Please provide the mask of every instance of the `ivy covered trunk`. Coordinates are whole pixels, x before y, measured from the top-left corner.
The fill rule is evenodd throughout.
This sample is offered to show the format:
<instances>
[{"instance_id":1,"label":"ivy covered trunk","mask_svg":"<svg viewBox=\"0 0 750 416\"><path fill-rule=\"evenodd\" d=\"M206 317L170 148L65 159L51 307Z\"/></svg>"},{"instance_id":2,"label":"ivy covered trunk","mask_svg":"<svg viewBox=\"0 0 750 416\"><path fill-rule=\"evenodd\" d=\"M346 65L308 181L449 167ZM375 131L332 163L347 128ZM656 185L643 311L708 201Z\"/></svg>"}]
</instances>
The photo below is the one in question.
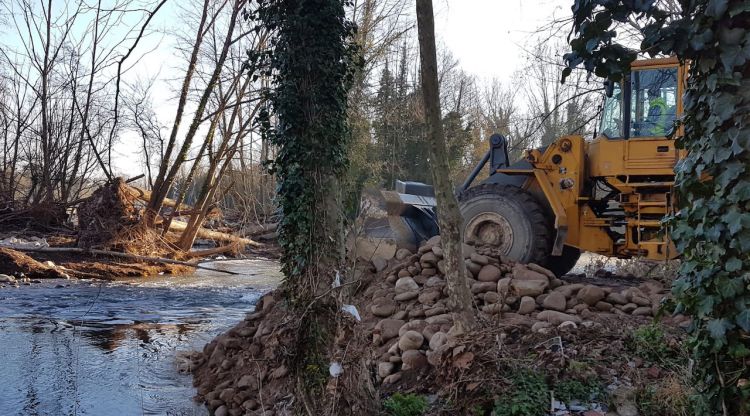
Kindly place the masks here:
<instances>
[{"instance_id":1,"label":"ivy covered trunk","mask_svg":"<svg viewBox=\"0 0 750 416\"><path fill-rule=\"evenodd\" d=\"M621 77L637 54L616 43L613 24L635 18L645 21L641 50L652 54L673 54L690 67L684 103L684 136L678 138L678 144L689 153L675 168L679 211L671 221L673 238L682 256L680 277L672 287L677 302L676 311L693 316L690 347L695 361L694 376L703 400L696 402L695 414L746 415L750 414L750 258L750 0L703 0L681 1L682 14L675 16L659 8L659 2L652 0L636 2L612 2L608 0L577 0L573 8L575 38L571 40L572 52L565 56L568 66L564 76L581 63L588 71L616 80Z\"/></svg>"},{"instance_id":2,"label":"ivy covered trunk","mask_svg":"<svg viewBox=\"0 0 750 416\"><path fill-rule=\"evenodd\" d=\"M450 172L442 123L434 29L434 20L432 0L417 0L416 5L423 96L426 120L428 127L428 145L431 169L437 205L438 221L444 254L446 282L449 295L448 302L454 316L454 321L466 329L473 321L473 314L471 310L472 297L466 282L465 267L463 262L461 229L462 219L449 175Z\"/></svg>"},{"instance_id":3,"label":"ivy covered trunk","mask_svg":"<svg viewBox=\"0 0 750 416\"><path fill-rule=\"evenodd\" d=\"M297 331L295 350L290 352L292 371L296 379L296 396L300 403L299 408L309 414L320 414L328 404L326 386L329 379L329 349L333 345L341 315L338 288L344 280L343 262L344 258L343 217L339 182L347 167L347 146L349 135L347 120L347 95L354 69L353 52L349 42L354 28L345 18L344 3L340 0L286 0L261 2L257 19L271 31L270 52L262 56L250 56L253 64L267 59L272 83L268 98L272 106L270 114L265 114L265 132L279 151L269 167L278 179L277 200L282 214L279 226L279 242L283 249L281 261L285 279L280 289ZM353 389L364 388L370 378L368 373L355 368L347 368L364 379Z\"/></svg>"}]
</instances>

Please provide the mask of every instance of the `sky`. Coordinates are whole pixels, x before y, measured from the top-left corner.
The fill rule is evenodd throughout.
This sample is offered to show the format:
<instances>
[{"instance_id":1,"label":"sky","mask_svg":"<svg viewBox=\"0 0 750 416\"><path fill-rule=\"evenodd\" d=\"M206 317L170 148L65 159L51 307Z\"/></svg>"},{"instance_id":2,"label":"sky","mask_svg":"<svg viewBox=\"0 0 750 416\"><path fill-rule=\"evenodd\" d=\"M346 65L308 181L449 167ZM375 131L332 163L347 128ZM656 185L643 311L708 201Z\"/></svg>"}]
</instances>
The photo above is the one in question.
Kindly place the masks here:
<instances>
[{"instance_id":1,"label":"sky","mask_svg":"<svg viewBox=\"0 0 750 416\"><path fill-rule=\"evenodd\" d=\"M512 86L514 74L522 71L525 63L524 50L532 42L535 30L554 18L569 16L573 0L433 0L434 6L437 41L449 49L464 71L477 77L480 82L496 79ZM165 124L170 124L174 117L176 90L184 73L184 59L177 53L175 41L170 36L154 33L141 42L133 57L143 55L138 62L123 78L125 83L155 77L159 80L153 85L153 97L157 113ZM125 134L113 150L115 172L134 177L142 169L138 161L140 146L138 137L133 134ZM181 8L186 4L178 0L170 0L152 22L152 27L158 31L169 33L189 33L181 28ZM53 0L53 9L58 10L68 4L67 0ZM0 28L4 36L13 34L13 27ZM153 0L136 0L147 6ZM11 38L3 43L14 43Z\"/></svg>"},{"instance_id":2,"label":"sky","mask_svg":"<svg viewBox=\"0 0 750 416\"><path fill-rule=\"evenodd\" d=\"M435 11L436 35L456 57L465 71L482 79L497 78L504 81L510 81L515 71L522 70L524 49L536 29L548 22L554 17L570 16L573 0L433 0Z\"/></svg>"},{"instance_id":3,"label":"sky","mask_svg":"<svg viewBox=\"0 0 750 416\"><path fill-rule=\"evenodd\" d=\"M434 0L436 40L445 45L458 60L462 69L482 81L497 79L512 85L512 78L518 71L522 71L525 62L524 51L534 37L534 32L552 19L570 15L573 0ZM154 52L146 55L135 71L141 77L148 77L158 73L160 77L168 78L175 72L173 63L182 61L178 59L164 59L173 53L173 44L167 42ZM137 136L126 137L113 149L117 159L114 170L123 173L139 171ZM155 85L158 111L166 117L174 117L174 92L165 84ZM170 22L160 20L158 24L169 28ZM172 15L173 10L167 10L161 17Z\"/></svg>"},{"instance_id":4,"label":"sky","mask_svg":"<svg viewBox=\"0 0 750 416\"><path fill-rule=\"evenodd\" d=\"M433 0L435 13L436 36L438 41L445 45L458 60L462 69L480 80L489 81L496 78L511 85L514 74L522 70L525 62L524 51L533 38L536 30L553 19L571 15L570 9L573 0ZM172 60L164 58L171 53L167 45L155 52L145 56L140 68L135 68L136 72L147 74L158 73L164 77L173 72ZM115 154L120 156L115 168L122 173L138 169L137 156L138 148L126 137L115 149ZM157 87L163 100L159 106L162 113L174 115L173 94L164 84ZM169 26L168 22L161 21L162 25Z\"/></svg>"}]
</instances>

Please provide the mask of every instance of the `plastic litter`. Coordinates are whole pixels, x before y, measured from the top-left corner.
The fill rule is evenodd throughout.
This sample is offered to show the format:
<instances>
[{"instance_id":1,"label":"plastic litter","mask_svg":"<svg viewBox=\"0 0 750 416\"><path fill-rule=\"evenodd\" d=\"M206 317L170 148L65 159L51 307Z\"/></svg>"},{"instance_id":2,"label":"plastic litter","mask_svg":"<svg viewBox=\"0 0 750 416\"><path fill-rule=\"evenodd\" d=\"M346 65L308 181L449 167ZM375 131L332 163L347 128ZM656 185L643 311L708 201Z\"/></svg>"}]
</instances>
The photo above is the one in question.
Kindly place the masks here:
<instances>
[{"instance_id":1,"label":"plastic litter","mask_svg":"<svg viewBox=\"0 0 750 416\"><path fill-rule=\"evenodd\" d=\"M10 238L0 239L0 247L4 247L13 249L32 248L45 248L50 247L48 242L44 238L32 237L27 238L9 237Z\"/></svg>"},{"instance_id":2,"label":"plastic litter","mask_svg":"<svg viewBox=\"0 0 750 416\"><path fill-rule=\"evenodd\" d=\"M358 322L361 322L361 318L356 307L353 305L342 305L341 310L344 312L348 313L354 317Z\"/></svg>"},{"instance_id":3,"label":"plastic litter","mask_svg":"<svg viewBox=\"0 0 750 416\"><path fill-rule=\"evenodd\" d=\"M335 278L332 284L332 288L337 288L341 286L341 277L339 272L337 269Z\"/></svg>"},{"instance_id":4,"label":"plastic litter","mask_svg":"<svg viewBox=\"0 0 750 416\"><path fill-rule=\"evenodd\" d=\"M329 372L332 377L337 378L343 373L343 368L340 363L336 362L332 362L329 367Z\"/></svg>"}]
</instances>

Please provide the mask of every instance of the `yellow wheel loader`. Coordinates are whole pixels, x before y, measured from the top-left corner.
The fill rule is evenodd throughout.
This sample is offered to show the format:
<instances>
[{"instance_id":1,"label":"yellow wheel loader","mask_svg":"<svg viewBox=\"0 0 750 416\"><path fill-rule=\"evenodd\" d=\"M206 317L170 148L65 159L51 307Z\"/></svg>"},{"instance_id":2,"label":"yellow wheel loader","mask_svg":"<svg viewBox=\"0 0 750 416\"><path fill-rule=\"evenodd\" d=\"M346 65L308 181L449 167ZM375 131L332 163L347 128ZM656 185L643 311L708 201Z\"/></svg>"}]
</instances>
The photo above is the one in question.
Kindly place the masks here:
<instances>
[{"instance_id":1,"label":"yellow wheel loader","mask_svg":"<svg viewBox=\"0 0 750 416\"><path fill-rule=\"evenodd\" d=\"M545 147L526 151L523 160L509 162L506 140L500 134L490 137L490 150L459 189L458 197L463 218L463 233L466 243L495 245L512 260L542 264L560 276L574 266L582 250L623 259L636 256L657 260L670 259L678 255L662 222L665 216L673 212L674 166L682 156L671 138L675 120L682 112L684 70L674 58L635 61L629 74L621 83L605 85L607 91L597 136L588 141L579 135L564 136ZM369 230L380 229L382 239L389 239L394 246L413 249L419 242L437 233L433 198L430 186L409 182L397 182L395 191L383 191L388 217ZM489 167L490 177L474 185L476 177L485 166Z\"/></svg>"}]
</instances>

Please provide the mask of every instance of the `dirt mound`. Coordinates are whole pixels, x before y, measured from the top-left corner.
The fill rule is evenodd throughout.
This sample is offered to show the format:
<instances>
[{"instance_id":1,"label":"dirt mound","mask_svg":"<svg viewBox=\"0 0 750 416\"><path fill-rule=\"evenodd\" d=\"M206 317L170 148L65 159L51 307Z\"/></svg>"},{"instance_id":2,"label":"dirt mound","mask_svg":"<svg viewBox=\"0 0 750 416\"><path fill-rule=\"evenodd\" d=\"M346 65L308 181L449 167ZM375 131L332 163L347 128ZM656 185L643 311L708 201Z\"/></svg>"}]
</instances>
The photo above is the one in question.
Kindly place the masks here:
<instances>
[{"instance_id":1,"label":"dirt mound","mask_svg":"<svg viewBox=\"0 0 750 416\"><path fill-rule=\"evenodd\" d=\"M626 412L633 407L634 390L645 380L655 385L657 379L677 377L675 367L632 347L633 332L649 325L666 295L663 287L655 281L637 282L638 286L603 287L581 283L567 283L540 266L515 264L502 257L493 248L464 246L464 255L478 323L467 333L457 331L446 302L443 256L439 238L432 238L414 254L402 249L390 262L377 259L360 267L355 276L361 284L353 302L362 318L352 334L337 334L337 339L346 338L349 354L363 354L377 394L384 398L399 391L431 397L425 414L498 414L524 387L518 387L517 375L532 373L544 387L532 398L543 414L553 408L556 415L605 414L610 398L594 396L594 387L612 397L626 397L613 401ZM273 355L284 349L283 318L267 311L269 307L265 297L258 312L207 346L204 352L191 356L199 399L217 414L261 414L272 410L284 415L292 385ZM679 319L653 333L659 334L656 348L664 354L679 355L682 332L677 326ZM354 371L356 363L343 364L344 373ZM365 409L364 414L376 414L379 409Z\"/></svg>"},{"instance_id":2,"label":"dirt mound","mask_svg":"<svg viewBox=\"0 0 750 416\"><path fill-rule=\"evenodd\" d=\"M291 371L295 366L293 352L298 349L300 329L299 317L291 314L285 303L277 301L278 292L273 292L262 297L256 306L256 310L234 327L205 346L202 352L189 354L183 357L182 370L194 372L194 384L199 392L195 399L203 402L216 415L290 415L303 408L302 398L294 398L295 383L321 383L330 396L310 398L318 402L326 401L326 407L343 409L332 414L356 414L369 413L361 405L374 399L374 390L369 399L352 396L361 389L352 386L358 378L357 368L367 371L362 365L362 358L367 351L349 348L352 341L361 338L360 343L364 340L363 334L356 332L357 327L354 317L341 313L335 314L329 318L337 322L337 335L325 358L319 358L319 362L302 365L303 375L295 374ZM346 369L339 374L338 369Z\"/></svg>"},{"instance_id":3,"label":"dirt mound","mask_svg":"<svg viewBox=\"0 0 750 416\"><path fill-rule=\"evenodd\" d=\"M50 278L65 278L69 277L65 273L54 267L37 261L25 254L11 249L0 247L0 274L15 276L19 276L22 274L29 278L35 279Z\"/></svg>"}]
</instances>

